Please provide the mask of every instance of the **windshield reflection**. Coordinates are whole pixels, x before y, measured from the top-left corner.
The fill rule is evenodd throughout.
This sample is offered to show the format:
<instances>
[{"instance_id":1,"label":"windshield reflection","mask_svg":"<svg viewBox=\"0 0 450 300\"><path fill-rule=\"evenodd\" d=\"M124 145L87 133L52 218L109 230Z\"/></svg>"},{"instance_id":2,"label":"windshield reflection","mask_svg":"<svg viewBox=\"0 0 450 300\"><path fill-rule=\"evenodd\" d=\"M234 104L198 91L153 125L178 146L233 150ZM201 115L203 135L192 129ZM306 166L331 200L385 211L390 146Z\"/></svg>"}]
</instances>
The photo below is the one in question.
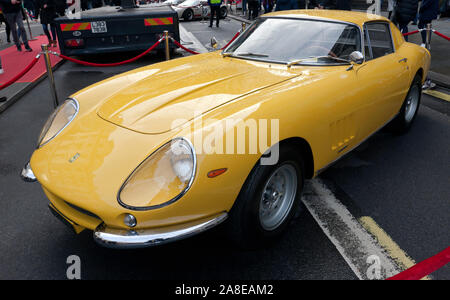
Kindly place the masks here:
<instances>
[{"instance_id":1,"label":"windshield reflection","mask_svg":"<svg viewBox=\"0 0 450 300\"><path fill-rule=\"evenodd\" d=\"M224 51L225 55L234 57L272 62L283 63L287 64L294 61L298 61L298 64L319 65L336 65L345 64L345 60L349 60L349 55L354 51L361 51L361 42L360 31L355 25L314 20L274 18L260 18L232 44Z\"/></svg>"}]
</instances>

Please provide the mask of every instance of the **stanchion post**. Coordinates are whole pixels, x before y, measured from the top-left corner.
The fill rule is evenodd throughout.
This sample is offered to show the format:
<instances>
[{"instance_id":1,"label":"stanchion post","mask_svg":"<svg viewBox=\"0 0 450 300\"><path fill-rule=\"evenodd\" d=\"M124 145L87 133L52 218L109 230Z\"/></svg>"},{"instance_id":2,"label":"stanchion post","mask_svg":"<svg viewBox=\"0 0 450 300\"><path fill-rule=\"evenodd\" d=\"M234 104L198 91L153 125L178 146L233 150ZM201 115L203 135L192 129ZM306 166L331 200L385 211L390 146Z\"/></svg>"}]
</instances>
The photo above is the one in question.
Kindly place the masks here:
<instances>
[{"instance_id":1,"label":"stanchion post","mask_svg":"<svg viewBox=\"0 0 450 300\"><path fill-rule=\"evenodd\" d=\"M32 41L36 40L38 39L34 38L33 37L31 29L29 22L28 18L29 20L29 18L27 14L25 14L27 25L29 32L30 37L29 40Z\"/></svg>"},{"instance_id":2,"label":"stanchion post","mask_svg":"<svg viewBox=\"0 0 450 300\"><path fill-rule=\"evenodd\" d=\"M164 31L165 48L165 52L166 60L170 60L170 56L169 41L169 33L168 31Z\"/></svg>"},{"instance_id":3,"label":"stanchion post","mask_svg":"<svg viewBox=\"0 0 450 300\"><path fill-rule=\"evenodd\" d=\"M50 88L52 94L53 100L54 108L58 107L59 104L55 85L55 82L52 69L49 53L48 49L48 45L45 44L41 45L41 46L44 56L47 71L47 75L49 80Z\"/></svg>"},{"instance_id":4,"label":"stanchion post","mask_svg":"<svg viewBox=\"0 0 450 300\"><path fill-rule=\"evenodd\" d=\"M429 51L431 47L431 31L432 33L431 23L428 23L426 29L426 47Z\"/></svg>"}]
</instances>

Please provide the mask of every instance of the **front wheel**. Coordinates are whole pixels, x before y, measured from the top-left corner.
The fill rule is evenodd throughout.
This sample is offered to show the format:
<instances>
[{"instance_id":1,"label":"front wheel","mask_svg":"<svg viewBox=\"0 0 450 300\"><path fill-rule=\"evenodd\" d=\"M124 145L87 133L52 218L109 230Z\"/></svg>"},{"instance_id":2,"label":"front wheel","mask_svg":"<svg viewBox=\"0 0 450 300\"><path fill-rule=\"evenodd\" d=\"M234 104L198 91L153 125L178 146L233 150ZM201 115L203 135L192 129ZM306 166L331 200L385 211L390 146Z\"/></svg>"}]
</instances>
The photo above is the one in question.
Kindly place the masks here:
<instances>
[{"instance_id":1,"label":"front wheel","mask_svg":"<svg viewBox=\"0 0 450 300\"><path fill-rule=\"evenodd\" d=\"M282 235L290 221L299 207L301 200L300 200L304 179L304 167L303 160L299 157L299 153L291 148L280 148L280 159L276 165L261 165L259 162L254 168L247 179L233 207L230 212L230 217L228 221L228 234L233 241L244 248L255 248L274 241Z\"/></svg>"},{"instance_id":2,"label":"front wheel","mask_svg":"<svg viewBox=\"0 0 450 300\"><path fill-rule=\"evenodd\" d=\"M227 9L226 7L222 7L220 10L220 17L223 19L227 17Z\"/></svg>"},{"instance_id":3,"label":"front wheel","mask_svg":"<svg viewBox=\"0 0 450 300\"><path fill-rule=\"evenodd\" d=\"M194 18L194 13L191 9L187 9L183 14L183 19L186 21L192 21Z\"/></svg>"},{"instance_id":4,"label":"front wheel","mask_svg":"<svg viewBox=\"0 0 450 300\"><path fill-rule=\"evenodd\" d=\"M422 81L420 75L416 75L414 78L408 93L406 97L398 115L388 124L387 129L395 133L400 134L406 133L410 128L417 114L420 103L422 90Z\"/></svg>"}]
</instances>

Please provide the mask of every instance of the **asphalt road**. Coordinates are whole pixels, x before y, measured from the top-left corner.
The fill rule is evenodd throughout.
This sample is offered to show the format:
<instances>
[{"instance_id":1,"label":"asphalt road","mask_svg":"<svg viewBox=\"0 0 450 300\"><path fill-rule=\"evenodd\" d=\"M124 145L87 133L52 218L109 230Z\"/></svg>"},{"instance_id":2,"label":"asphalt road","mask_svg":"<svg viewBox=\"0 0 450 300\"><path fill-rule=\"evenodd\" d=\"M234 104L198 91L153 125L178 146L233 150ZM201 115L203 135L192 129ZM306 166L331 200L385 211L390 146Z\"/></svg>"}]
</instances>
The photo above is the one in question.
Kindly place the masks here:
<instances>
[{"instance_id":1,"label":"asphalt road","mask_svg":"<svg viewBox=\"0 0 450 300\"><path fill-rule=\"evenodd\" d=\"M81 260L81 274L83 279L207 279L217 280L234 279L357 279L334 246L323 233L306 209L302 210L291 225L290 229L277 244L267 249L254 251L241 251L228 244L219 228L188 240L156 248L122 251L102 248L94 243L90 232L86 231L78 236L74 235L48 211L47 200L38 183L23 183L19 177L19 172L34 150L40 130L53 107L47 81L43 81L0 116L0 238L0 279L66 279L66 258L71 255L78 255ZM352 154L320 176L354 216L370 216L417 262L434 255L450 245L449 234L449 205L450 186L448 180L450 145L449 103L424 95L421 107L413 128L408 134L400 137L385 133L378 133ZM67 62L55 72L59 98L63 99L78 90L95 82L130 69L163 60L161 56L151 55L130 65L111 68L94 68L79 66ZM241 25L231 21L210 33L220 40L230 39ZM206 46L210 38L199 22L183 23ZM450 279L450 271L448 266L432 274L434 279ZM120 61L123 56L93 57L93 61Z\"/></svg>"}]
</instances>

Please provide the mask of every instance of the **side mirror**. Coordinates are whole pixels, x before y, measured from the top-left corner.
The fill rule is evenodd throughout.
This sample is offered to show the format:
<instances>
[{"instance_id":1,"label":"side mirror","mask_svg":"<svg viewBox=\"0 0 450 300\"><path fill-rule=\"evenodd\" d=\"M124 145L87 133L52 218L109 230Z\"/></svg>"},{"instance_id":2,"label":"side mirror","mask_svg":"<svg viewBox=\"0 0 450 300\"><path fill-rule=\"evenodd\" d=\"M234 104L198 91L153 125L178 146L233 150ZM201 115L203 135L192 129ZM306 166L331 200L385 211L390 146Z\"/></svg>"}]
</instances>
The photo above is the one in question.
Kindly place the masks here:
<instances>
[{"instance_id":1,"label":"side mirror","mask_svg":"<svg viewBox=\"0 0 450 300\"><path fill-rule=\"evenodd\" d=\"M217 49L218 45L218 43L215 37L212 37L210 41L211 45L214 49Z\"/></svg>"},{"instance_id":2,"label":"side mirror","mask_svg":"<svg viewBox=\"0 0 450 300\"><path fill-rule=\"evenodd\" d=\"M364 59L364 57L362 53L358 51L355 51L351 53L349 57L350 61L353 62L357 64L359 64L363 63Z\"/></svg>"}]
</instances>

